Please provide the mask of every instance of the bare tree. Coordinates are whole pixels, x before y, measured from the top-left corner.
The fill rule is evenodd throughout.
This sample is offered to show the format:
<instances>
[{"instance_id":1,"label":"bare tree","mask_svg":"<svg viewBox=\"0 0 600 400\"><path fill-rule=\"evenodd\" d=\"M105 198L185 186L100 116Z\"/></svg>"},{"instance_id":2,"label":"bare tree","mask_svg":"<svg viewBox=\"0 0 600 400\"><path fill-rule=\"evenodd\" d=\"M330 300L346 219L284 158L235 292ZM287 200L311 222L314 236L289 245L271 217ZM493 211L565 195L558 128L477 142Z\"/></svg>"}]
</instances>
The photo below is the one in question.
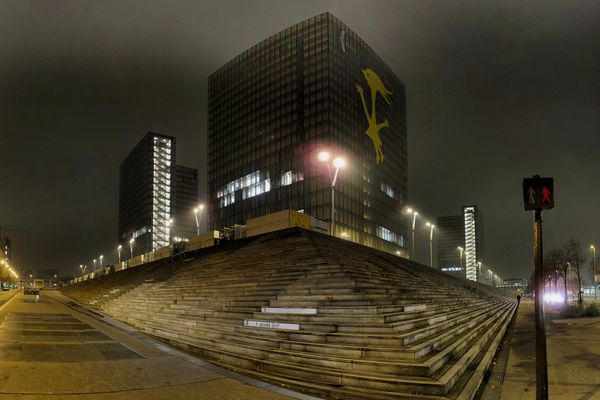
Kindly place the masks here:
<instances>
[{"instance_id":1,"label":"bare tree","mask_svg":"<svg viewBox=\"0 0 600 400\"><path fill-rule=\"evenodd\" d=\"M546 252L544 263L544 268L547 272L547 274L552 274L555 278L555 286L557 288L558 280L562 278L564 283L564 300L565 306L568 302L568 290L567 277L569 265L566 259L566 253L562 249L556 248L552 248Z\"/></svg>"},{"instance_id":2,"label":"bare tree","mask_svg":"<svg viewBox=\"0 0 600 400\"><path fill-rule=\"evenodd\" d=\"M558 288L558 282L561 277L560 268L561 256L560 252L556 249L552 249L549 251L547 251L544 257L544 274L546 278L549 283L549 287L554 286L554 291L556 292Z\"/></svg>"},{"instance_id":3,"label":"bare tree","mask_svg":"<svg viewBox=\"0 0 600 400\"><path fill-rule=\"evenodd\" d=\"M569 265L575 273L577 278L577 293L578 305L582 305L583 301L582 294L582 282L581 278L586 258L585 254L579 241L572 238L567 242L564 248L565 258Z\"/></svg>"}]
</instances>

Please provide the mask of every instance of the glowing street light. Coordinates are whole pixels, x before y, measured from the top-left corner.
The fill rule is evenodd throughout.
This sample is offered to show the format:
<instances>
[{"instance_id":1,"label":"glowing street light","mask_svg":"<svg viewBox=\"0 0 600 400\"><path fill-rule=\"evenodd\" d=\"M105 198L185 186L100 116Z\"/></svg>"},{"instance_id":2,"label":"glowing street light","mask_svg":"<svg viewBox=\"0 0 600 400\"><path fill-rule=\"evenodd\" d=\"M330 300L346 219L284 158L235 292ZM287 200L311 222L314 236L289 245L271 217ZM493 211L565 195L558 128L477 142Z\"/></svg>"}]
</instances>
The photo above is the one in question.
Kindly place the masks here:
<instances>
[{"instance_id":1,"label":"glowing street light","mask_svg":"<svg viewBox=\"0 0 600 400\"><path fill-rule=\"evenodd\" d=\"M118 256L118 262L121 263L121 253L122 245L119 244L117 248Z\"/></svg>"},{"instance_id":2,"label":"glowing street light","mask_svg":"<svg viewBox=\"0 0 600 400\"><path fill-rule=\"evenodd\" d=\"M412 237L411 238L411 248L412 246L411 254L411 258L414 259L415 257L415 236L416 218L418 214L419 213L411 208L408 208L407 211L410 214L412 214L412 218L411 233Z\"/></svg>"},{"instance_id":3,"label":"glowing street light","mask_svg":"<svg viewBox=\"0 0 600 400\"><path fill-rule=\"evenodd\" d=\"M321 151L318 155L318 160L322 162L325 162L329 160L330 156L329 152L325 151Z\"/></svg>"},{"instance_id":4,"label":"glowing street light","mask_svg":"<svg viewBox=\"0 0 600 400\"><path fill-rule=\"evenodd\" d=\"M94 264L93 272L97 271L96 270L96 261L98 260L94 259L93 260L93 266Z\"/></svg>"},{"instance_id":5,"label":"glowing street light","mask_svg":"<svg viewBox=\"0 0 600 400\"><path fill-rule=\"evenodd\" d=\"M429 243L430 241L430 267L434 268L433 267L433 233L435 226L429 222L426 222L426 226L430 228Z\"/></svg>"},{"instance_id":6,"label":"glowing street light","mask_svg":"<svg viewBox=\"0 0 600 400\"><path fill-rule=\"evenodd\" d=\"M135 240L133 237L132 240L131 238L129 242L130 250L130 258L133 258L133 245L135 241Z\"/></svg>"},{"instance_id":7,"label":"glowing street light","mask_svg":"<svg viewBox=\"0 0 600 400\"><path fill-rule=\"evenodd\" d=\"M591 249L593 254L592 261L593 272L594 292L594 297L596 300L597 296L597 289L596 270L595 266L596 252L595 247L594 245L590 245L590 249Z\"/></svg>"},{"instance_id":8,"label":"glowing street light","mask_svg":"<svg viewBox=\"0 0 600 400\"><path fill-rule=\"evenodd\" d=\"M328 151L324 151L319 152L317 157L320 162L325 162L327 166L330 178L331 184L331 218L330 227L331 235L335 237L335 186L340 168L344 168L346 164L345 159L341 157L337 157L333 159L332 164L335 169L335 172L333 178L331 178L331 168L329 162L331 157Z\"/></svg>"},{"instance_id":9,"label":"glowing street light","mask_svg":"<svg viewBox=\"0 0 600 400\"><path fill-rule=\"evenodd\" d=\"M464 249L460 246L458 246L459 254L459 265L461 268L462 270L463 264L462 266L463 254Z\"/></svg>"},{"instance_id":10,"label":"glowing street light","mask_svg":"<svg viewBox=\"0 0 600 400\"><path fill-rule=\"evenodd\" d=\"M100 255L99 258L99 266L101 271L102 269L103 264L102 263L103 259L103 255Z\"/></svg>"},{"instance_id":11,"label":"glowing street light","mask_svg":"<svg viewBox=\"0 0 600 400\"><path fill-rule=\"evenodd\" d=\"M170 219L165 222L167 232L169 239L168 238L169 245L171 242L171 233L170 235L171 228L173 224L173 220L171 219Z\"/></svg>"},{"instance_id":12,"label":"glowing street light","mask_svg":"<svg viewBox=\"0 0 600 400\"><path fill-rule=\"evenodd\" d=\"M84 273L87 268L87 266L80 264L79 269L80 267L81 273L82 277Z\"/></svg>"},{"instance_id":13,"label":"glowing street light","mask_svg":"<svg viewBox=\"0 0 600 400\"><path fill-rule=\"evenodd\" d=\"M202 218L203 208L204 210L204 204L200 204L198 207L194 208L194 212L196 225L197 229L197 235L199 235L199 226L200 228L199 222ZM198 217L198 212L200 212L200 217Z\"/></svg>"}]
</instances>

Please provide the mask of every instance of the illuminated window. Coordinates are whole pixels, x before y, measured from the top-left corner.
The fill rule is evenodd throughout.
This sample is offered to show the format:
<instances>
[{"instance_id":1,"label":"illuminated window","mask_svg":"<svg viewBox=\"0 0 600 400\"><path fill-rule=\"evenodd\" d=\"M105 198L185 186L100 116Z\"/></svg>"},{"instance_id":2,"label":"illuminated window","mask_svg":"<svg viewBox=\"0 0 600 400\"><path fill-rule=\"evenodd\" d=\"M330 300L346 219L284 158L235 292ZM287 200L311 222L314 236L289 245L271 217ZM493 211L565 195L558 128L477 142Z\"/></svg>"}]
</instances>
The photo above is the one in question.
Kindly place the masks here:
<instances>
[{"instance_id":1,"label":"illuminated window","mask_svg":"<svg viewBox=\"0 0 600 400\"><path fill-rule=\"evenodd\" d=\"M377 226L377 236L382 239L396 244L400 246L404 246L404 237L401 235L391 231L390 230L386 228L381 226Z\"/></svg>"},{"instance_id":2,"label":"illuminated window","mask_svg":"<svg viewBox=\"0 0 600 400\"><path fill-rule=\"evenodd\" d=\"M261 182L256 183L244 188L242 191L242 198L245 199L253 197L270 191L271 188L270 183L270 178L269 178Z\"/></svg>"},{"instance_id":3,"label":"illuminated window","mask_svg":"<svg viewBox=\"0 0 600 400\"><path fill-rule=\"evenodd\" d=\"M395 193L392 187L389 185L385 183L381 183L381 191L383 192L391 198L393 199L395 197Z\"/></svg>"},{"instance_id":4,"label":"illuminated window","mask_svg":"<svg viewBox=\"0 0 600 400\"><path fill-rule=\"evenodd\" d=\"M219 204L221 208L225 207L235 202L235 192L238 190L242 190L242 199L250 198L271 191L270 177L261 181L261 176L260 171L256 171L230 182L226 185L217 191L217 197L219 200Z\"/></svg>"},{"instance_id":5,"label":"illuminated window","mask_svg":"<svg viewBox=\"0 0 600 400\"><path fill-rule=\"evenodd\" d=\"M281 175L280 182L280 186L286 186L291 184L292 182L292 171L288 171Z\"/></svg>"},{"instance_id":6,"label":"illuminated window","mask_svg":"<svg viewBox=\"0 0 600 400\"><path fill-rule=\"evenodd\" d=\"M279 186L286 186L299 181L303 181L303 173L301 172L293 173L292 171L288 171L284 173L280 176L279 182Z\"/></svg>"},{"instance_id":7,"label":"illuminated window","mask_svg":"<svg viewBox=\"0 0 600 400\"><path fill-rule=\"evenodd\" d=\"M134 239L139 237L148 232L149 232L149 228L147 227L143 227L137 230L133 233L133 237Z\"/></svg>"},{"instance_id":8,"label":"illuminated window","mask_svg":"<svg viewBox=\"0 0 600 400\"><path fill-rule=\"evenodd\" d=\"M168 226L168 222L171 218L170 212L171 200L171 139L158 137L154 137L153 142L153 170L152 217L152 248L155 249L169 245L170 241L170 231Z\"/></svg>"},{"instance_id":9,"label":"illuminated window","mask_svg":"<svg viewBox=\"0 0 600 400\"><path fill-rule=\"evenodd\" d=\"M473 281L477 281L477 255L476 232L475 207L464 207L463 213L464 215L464 228L465 242L466 278Z\"/></svg>"}]
</instances>

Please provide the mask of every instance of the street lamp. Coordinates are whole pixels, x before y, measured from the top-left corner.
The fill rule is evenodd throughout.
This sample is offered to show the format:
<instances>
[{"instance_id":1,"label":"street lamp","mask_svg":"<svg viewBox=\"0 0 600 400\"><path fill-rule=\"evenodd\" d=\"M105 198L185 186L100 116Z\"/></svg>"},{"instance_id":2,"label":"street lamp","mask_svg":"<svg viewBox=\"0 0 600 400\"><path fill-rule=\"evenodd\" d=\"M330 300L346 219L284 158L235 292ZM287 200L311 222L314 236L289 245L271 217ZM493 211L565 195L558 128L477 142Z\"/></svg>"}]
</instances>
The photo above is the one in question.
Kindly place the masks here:
<instances>
[{"instance_id":1,"label":"street lamp","mask_svg":"<svg viewBox=\"0 0 600 400\"><path fill-rule=\"evenodd\" d=\"M171 234L170 234L172 223L173 225L173 221L172 219L168 219L165 224L166 226L168 237L169 237L168 242L170 245L171 241Z\"/></svg>"},{"instance_id":2,"label":"street lamp","mask_svg":"<svg viewBox=\"0 0 600 400\"><path fill-rule=\"evenodd\" d=\"M198 207L194 208L194 212L196 225L197 229L197 235L199 235L199 226L200 228L199 222L202 218L203 208L204 210L204 204L200 204ZM200 212L200 217L198 217L198 212Z\"/></svg>"},{"instance_id":3,"label":"street lamp","mask_svg":"<svg viewBox=\"0 0 600 400\"><path fill-rule=\"evenodd\" d=\"M81 272L82 277L84 273L87 267L87 266L82 265L81 263L79 267L81 271Z\"/></svg>"},{"instance_id":4,"label":"street lamp","mask_svg":"<svg viewBox=\"0 0 600 400\"><path fill-rule=\"evenodd\" d=\"M129 242L130 248L130 258L133 258L133 245L135 241L135 240L133 237L132 240L131 238Z\"/></svg>"},{"instance_id":5,"label":"street lamp","mask_svg":"<svg viewBox=\"0 0 600 400\"><path fill-rule=\"evenodd\" d=\"M98 260L94 259L93 260L93 266L94 264L93 272L97 271L96 270L96 261Z\"/></svg>"},{"instance_id":6,"label":"street lamp","mask_svg":"<svg viewBox=\"0 0 600 400\"><path fill-rule=\"evenodd\" d=\"M340 157L336 157L332 162L333 167L335 167L335 172L332 180L331 177L331 169L329 163L330 156L329 152L325 151L321 151L318 155L318 160L326 163L328 170L331 182L331 221L330 225L331 235L335 237L335 185L338 177L339 169L344 167L346 163L344 158Z\"/></svg>"},{"instance_id":7,"label":"street lamp","mask_svg":"<svg viewBox=\"0 0 600 400\"><path fill-rule=\"evenodd\" d=\"M99 265L101 271L102 269L103 264L102 266L103 255L100 255L99 258Z\"/></svg>"},{"instance_id":8,"label":"street lamp","mask_svg":"<svg viewBox=\"0 0 600 400\"><path fill-rule=\"evenodd\" d=\"M118 245L117 249L118 255L118 262L121 263L121 253L122 245Z\"/></svg>"},{"instance_id":9,"label":"street lamp","mask_svg":"<svg viewBox=\"0 0 600 400\"><path fill-rule=\"evenodd\" d=\"M430 244L430 267L434 268L433 267L433 233L435 226L435 225L428 222L427 221L426 226L430 228L429 240Z\"/></svg>"},{"instance_id":10,"label":"street lamp","mask_svg":"<svg viewBox=\"0 0 600 400\"><path fill-rule=\"evenodd\" d=\"M597 290L596 273L595 264L596 254L595 247L594 245L590 245L590 249L592 250L593 256L592 260L593 274L594 293L594 297L596 300L597 296Z\"/></svg>"},{"instance_id":11,"label":"street lamp","mask_svg":"<svg viewBox=\"0 0 600 400\"><path fill-rule=\"evenodd\" d=\"M411 258L415 260L415 236L416 218L418 214L418 212L408 207L407 212L410 214L412 214L412 218L411 233L412 236L411 241L412 248L411 253Z\"/></svg>"},{"instance_id":12,"label":"street lamp","mask_svg":"<svg viewBox=\"0 0 600 400\"><path fill-rule=\"evenodd\" d=\"M463 253L464 249L460 246L458 246L459 254L459 265L462 271L463 264L462 263L463 257Z\"/></svg>"}]
</instances>

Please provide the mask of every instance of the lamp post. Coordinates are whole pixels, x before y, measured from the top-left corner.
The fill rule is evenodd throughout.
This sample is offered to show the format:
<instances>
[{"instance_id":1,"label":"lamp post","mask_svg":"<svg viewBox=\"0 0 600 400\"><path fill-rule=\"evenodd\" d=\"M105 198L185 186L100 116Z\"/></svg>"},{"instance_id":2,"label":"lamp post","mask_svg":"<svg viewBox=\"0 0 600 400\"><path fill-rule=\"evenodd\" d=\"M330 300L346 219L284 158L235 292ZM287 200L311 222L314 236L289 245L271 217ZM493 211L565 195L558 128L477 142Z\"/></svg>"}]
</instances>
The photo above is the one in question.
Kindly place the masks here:
<instances>
[{"instance_id":1,"label":"lamp post","mask_svg":"<svg viewBox=\"0 0 600 400\"><path fill-rule=\"evenodd\" d=\"M172 219L168 219L165 224L166 226L168 237L169 237L168 242L170 245L171 241L171 227L173 223L173 221Z\"/></svg>"},{"instance_id":2,"label":"lamp post","mask_svg":"<svg viewBox=\"0 0 600 400\"><path fill-rule=\"evenodd\" d=\"M197 229L197 235L199 235L199 229L200 227L199 222L201 221L202 217L203 210L204 208L204 204L200 204L198 207L194 208L194 212L196 225ZM198 212L200 212L200 217L198 217Z\"/></svg>"},{"instance_id":3,"label":"lamp post","mask_svg":"<svg viewBox=\"0 0 600 400\"><path fill-rule=\"evenodd\" d=\"M135 240L133 237L132 240L131 238L129 242L130 248L130 258L133 258L133 245Z\"/></svg>"},{"instance_id":4,"label":"lamp post","mask_svg":"<svg viewBox=\"0 0 600 400\"><path fill-rule=\"evenodd\" d=\"M118 245L117 249L118 255L118 262L121 263L121 253L122 245Z\"/></svg>"},{"instance_id":5,"label":"lamp post","mask_svg":"<svg viewBox=\"0 0 600 400\"><path fill-rule=\"evenodd\" d=\"M100 271L102 271L102 265L103 259L103 255L100 255L99 258L99 263Z\"/></svg>"},{"instance_id":6,"label":"lamp post","mask_svg":"<svg viewBox=\"0 0 600 400\"><path fill-rule=\"evenodd\" d=\"M93 260L93 264L94 266L93 271L95 274L96 268L96 261L98 260L94 259Z\"/></svg>"},{"instance_id":7,"label":"lamp post","mask_svg":"<svg viewBox=\"0 0 600 400\"><path fill-rule=\"evenodd\" d=\"M345 159L341 157L336 157L332 162L333 167L335 167L335 172L333 178L331 178L331 169L329 163L330 156L329 152L325 151L321 151L318 155L318 159L322 162L326 162L331 182L331 220L330 225L331 235L335 237L335 186L340 168L343 168L345 165Z\"/></svg>"},{"instance_id":8,"label":"lamp post","mask_svg":"<svg viewBox=\"0 0 600 400\"><path fill-rule=\"evenodd\" d=\"M597 290L596 273L595 264L596 254L595 247L594 245L590 245L590 249L592 250L593 256L592 260L593 274L594 294L594 298L597 299Z\"/></svg>"},{"instance_id":9,"label":"lamp post","mask_svg":"<svg viewBox=\"0 0 600 400\"><path fill-rule=\"evenodd\" d=\"M462 265L463 255L463 251L464 251L463 247L459 246L458 245L459 255L459 266L461 269L462 271L463 263Z\"/></svg>"},{"instance_id":10,"label":"lamp post","mask_svg":"<svg viewBox=\"0 0 600 400\"><path fill-rule=\"evenodd\" d=\"M87 267L87 266L82 265L81 263L79 267L81 271L81 272L82 277L84 273Z\"/></svg>"},{"instance_id":11,"label":"lamp post","mask_svg":"<svg viewBox=\"0 0 600 400\"><path fill-rule=\"evenodd\" d=\"M428 222L427 221L426 226L430 228L429 240L430 248L430 267L434 268L433 267L433 233L435 226L435 225Z\"/></svg>"},{"instance_id":12,"label":"lamp post","mask_svg":"<svg viewBox=\"0 0 600 400\"><path fill-rule=\"evenodd\" d=\"M418 212L408 207L407 212L412 215L411 236L411 248L412 246L411 253L411 258L415 260L415 236L416 218L418 214Z\"/></svg>"}]
</instances>

